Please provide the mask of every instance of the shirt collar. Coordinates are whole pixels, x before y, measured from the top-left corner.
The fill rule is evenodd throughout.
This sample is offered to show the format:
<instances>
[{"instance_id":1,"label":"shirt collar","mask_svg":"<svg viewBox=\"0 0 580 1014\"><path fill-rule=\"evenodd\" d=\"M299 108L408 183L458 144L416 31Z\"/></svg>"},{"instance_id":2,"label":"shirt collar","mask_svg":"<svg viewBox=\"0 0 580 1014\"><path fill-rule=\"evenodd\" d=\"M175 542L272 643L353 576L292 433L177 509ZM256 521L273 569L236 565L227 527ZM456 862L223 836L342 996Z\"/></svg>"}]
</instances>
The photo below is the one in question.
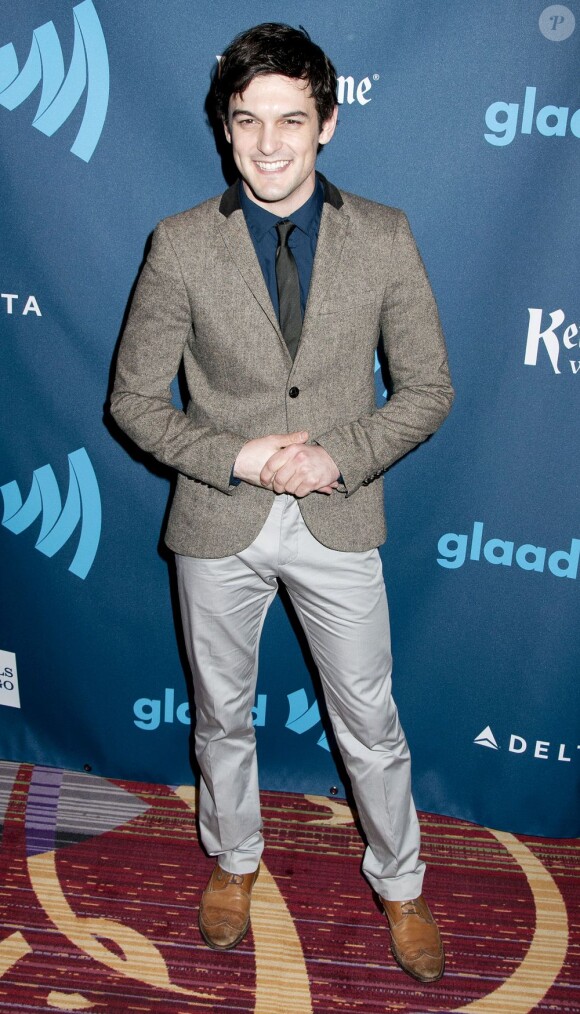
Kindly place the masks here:
<instances>
[{"instance_id":1,"label":"shirt collar","mask_svg":"<svg viewBox=\"0 0 580 1014\"><path fill-rule=\"evenodd\" d=\"M314 191L305 203L287 218L299 229L307 235L317 235L324 199L324 187L317 175ZM281 219L280 215L273 214L251 200L247 197L241 179L238 184L240 202L248 227L258 242L262 240L268 231L276 226Z\"/></svg>"},{"instance_id":2,"label":"shirt collar","mask_svg":"<svg viewBox=\"0 0 580 1014\"><path fill-rule=\"evenodd\" d=\"M218 209L220 214L227 218L232 215L235 211L241 210L240 192L239 182L237 179L222 195L219 201ZM343 206L344 202L341 194L338 188L331 183L317 170L316 175L318 180L322 183L323 189L323 201L339 211Z\"/></svg>"}]
</instances>

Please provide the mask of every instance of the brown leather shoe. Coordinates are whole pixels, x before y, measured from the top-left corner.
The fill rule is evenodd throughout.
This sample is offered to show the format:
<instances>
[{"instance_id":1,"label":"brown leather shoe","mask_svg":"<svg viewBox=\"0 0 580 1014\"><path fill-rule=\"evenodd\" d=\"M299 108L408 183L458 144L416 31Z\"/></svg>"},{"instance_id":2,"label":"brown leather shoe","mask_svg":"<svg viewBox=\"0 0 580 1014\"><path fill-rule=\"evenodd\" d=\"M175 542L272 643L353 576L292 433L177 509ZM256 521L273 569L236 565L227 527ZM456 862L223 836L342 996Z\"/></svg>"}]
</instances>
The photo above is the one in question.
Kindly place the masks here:
<instances>
[{"instance_id":1,"label":"brown leather shoe","mask_svg":"<svg viewBox=\"0 0 580 1014\"><path fill-rule=\"evenodd\" d=\"M391 949L396 960L403 970L421 982L428 983L436 981L443 975L445 959L443 946L438 928L422 895L418 899L401 902L380 898L387 916L391 933Z\"/></svg>"},{"instance_id":2,"label":"brown leather shoe","mask_svg":"<svg viewBox=\"0 0 580 1014\"><path fill-rule=\"evenodd\" d=\"M199 912L199 925L201 933L211 948L223 950L232 949L243 939L249 929L251 891L259 871L243 875L233 874L223 870L218 863L214 869L208 884L202 896Z\"/></svg>"}]
</instances>

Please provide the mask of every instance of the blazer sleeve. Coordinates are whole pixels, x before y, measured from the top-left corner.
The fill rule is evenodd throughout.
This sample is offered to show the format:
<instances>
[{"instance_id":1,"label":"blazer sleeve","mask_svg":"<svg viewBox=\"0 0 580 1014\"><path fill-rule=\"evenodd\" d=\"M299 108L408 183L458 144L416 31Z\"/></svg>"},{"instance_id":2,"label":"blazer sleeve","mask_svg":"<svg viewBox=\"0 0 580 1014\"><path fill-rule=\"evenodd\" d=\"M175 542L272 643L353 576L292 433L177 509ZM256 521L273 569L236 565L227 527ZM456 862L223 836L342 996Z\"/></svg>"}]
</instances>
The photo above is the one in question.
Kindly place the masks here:
<instances>
[{"instance_id":1,"label":"blazer sleeve","mask_svg":"<svg viewBox=\"0 0 580 1014\"><path fill-rule=\"evenodd\" d=\"M347 423L337 426L315 437L315 441L326 449L340 469L347 496L381 476L390 465L424 440L439 427L449 412L453 398L445 345L435 301L423 263L404 213L400 212L392 243L389 277L386 284L380 317L381 337L392 382L392 393L384 406Z\"/></svg>"},{"instance_id":2,"label":"blazer sleeve","mask_svg":"<svg viewBox=\"0 0 580 1014\"><path fill-rule=\"evenodd\" d=\"M231 432L219 432L207 426L197 426L172 401L171 384L177 373L192 326L191 309L181 269L165 226L162 221L154 232L151 249L138 282L119 350L114 387L111 399L111 412L117 423L139 447L152 454L160 461L186 475L229 494L236 491L230 484L232 466L245 440L244 436Z\"/></svg>"}]
</instances>

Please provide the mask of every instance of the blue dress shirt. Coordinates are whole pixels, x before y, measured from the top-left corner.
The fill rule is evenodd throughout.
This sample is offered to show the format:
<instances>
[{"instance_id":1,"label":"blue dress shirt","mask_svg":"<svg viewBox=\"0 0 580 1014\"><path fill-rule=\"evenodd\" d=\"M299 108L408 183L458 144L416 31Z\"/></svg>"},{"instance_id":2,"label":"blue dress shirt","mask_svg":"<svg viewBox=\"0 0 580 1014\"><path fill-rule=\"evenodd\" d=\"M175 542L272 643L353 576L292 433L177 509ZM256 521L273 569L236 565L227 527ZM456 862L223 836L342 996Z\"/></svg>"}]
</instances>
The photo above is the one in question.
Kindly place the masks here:
<instances>
[{"instance_id":1,"label":"blue dress shirt","mask_svg":"<svg viewBox=\"0 0 580 1014\"><path fill-rule=\"evenodd\" d=\"M324 201L324 190L321 180L317 177L314 191L308 200L298 209L287 217L296 227L288 238L288 243L296 262L299 277L302 317L304 318ZM283 220L280 215L274 215L247 197L241 179L239 185L240 201L247 225L275 312L279 319L279 304L275 266L278 243L277 223ZM241 480L233 476L233 468L230 480L230 485L239 485Z\"/></svg>"},{"instance_id":2,"label":"blue dress shirt","mask_svg":"<svg viewBox=\"0 0 580 1014\"><path fill-rule=\"evenodd\" d=\"M296 262L299 277L302 317L304 317L324 200L324 190L321 181L317 178L313 194L301 207L286 218L296 226L287 241ZM279 317L279 305L275 267L278 238L276 226L282 219L280 215L273 214L247 197L241 180L239 184L240 201L245 218L276 315Z\"/></svg>"}]
</instances>

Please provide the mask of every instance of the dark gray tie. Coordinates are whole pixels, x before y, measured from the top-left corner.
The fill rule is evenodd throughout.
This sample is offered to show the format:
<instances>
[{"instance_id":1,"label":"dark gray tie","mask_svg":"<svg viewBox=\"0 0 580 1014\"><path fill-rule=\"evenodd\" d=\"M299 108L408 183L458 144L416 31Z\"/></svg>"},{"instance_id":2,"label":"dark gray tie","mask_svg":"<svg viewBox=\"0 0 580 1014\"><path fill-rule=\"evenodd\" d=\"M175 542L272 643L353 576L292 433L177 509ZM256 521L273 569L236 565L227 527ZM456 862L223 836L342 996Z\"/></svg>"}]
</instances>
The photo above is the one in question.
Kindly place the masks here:
<instances>
[{"instance_id":1,"label":"dark gray tie","mask_svg":"<svg viewBox=\"0 0 580 1014\"><path fill-rule=\"evenodd\" d=\"M297 266L293 255L288 245L288 237L295 227L293 223L287 220L283 220L276 224L279 239L279 243L276 255L276 274L279 302L279 318L281 330L292 359L294 360L301 334L302 326L302 321L299 278Z\"/></svg>"}]
</instances>

